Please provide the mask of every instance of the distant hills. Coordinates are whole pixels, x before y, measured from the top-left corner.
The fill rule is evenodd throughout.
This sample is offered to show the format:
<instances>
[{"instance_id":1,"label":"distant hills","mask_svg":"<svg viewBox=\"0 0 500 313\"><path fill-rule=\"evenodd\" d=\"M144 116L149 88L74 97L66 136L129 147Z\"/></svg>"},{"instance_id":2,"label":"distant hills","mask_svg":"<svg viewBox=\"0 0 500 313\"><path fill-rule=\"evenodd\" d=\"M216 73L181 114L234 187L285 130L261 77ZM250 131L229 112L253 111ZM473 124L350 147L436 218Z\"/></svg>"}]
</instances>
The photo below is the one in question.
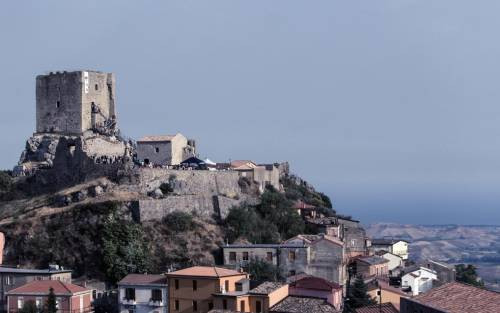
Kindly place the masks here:
<instances>
[{"instance_id":1,"label":"distant hills","mask_svg":"<svg viewBox=\"0 0 500 313\"><path fill-rule=\"evenodd\" d=\"M377 223L366 226L367 232L371 237L389 237L402 238L410 241L410 257L415 260L420 260L428 258L453 264L468 263L476 265L479 269L479 273L485 282L488 288L500 290L500 225L496 226L492 225L481 225L477 226L469 225L417 225L382 223Z\"/></svg>"}]
</instances>

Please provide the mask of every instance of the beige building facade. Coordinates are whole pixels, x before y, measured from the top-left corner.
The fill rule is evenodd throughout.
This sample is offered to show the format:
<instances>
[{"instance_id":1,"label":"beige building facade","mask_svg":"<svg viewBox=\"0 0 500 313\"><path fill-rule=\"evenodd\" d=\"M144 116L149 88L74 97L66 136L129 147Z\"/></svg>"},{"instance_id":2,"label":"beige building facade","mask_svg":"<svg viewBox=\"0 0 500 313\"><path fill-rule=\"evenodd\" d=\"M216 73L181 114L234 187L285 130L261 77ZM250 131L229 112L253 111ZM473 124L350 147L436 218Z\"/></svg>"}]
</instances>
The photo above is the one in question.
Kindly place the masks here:
<instances>
[{"instance_id":1,"label":"beige building facade","mask_svg":"<svg viewBox=\"0 0 500 313\"><path fill-rule=\"evenodd\" d=\"M142 138L137 141L137 158L140 162L144 162L145 164L164 165L177 165L186 159L195 155L195 148L194 141L187 139L183 134L178 133L175 135L170 135L148 136Z\"/></svg>"}]
</instances>

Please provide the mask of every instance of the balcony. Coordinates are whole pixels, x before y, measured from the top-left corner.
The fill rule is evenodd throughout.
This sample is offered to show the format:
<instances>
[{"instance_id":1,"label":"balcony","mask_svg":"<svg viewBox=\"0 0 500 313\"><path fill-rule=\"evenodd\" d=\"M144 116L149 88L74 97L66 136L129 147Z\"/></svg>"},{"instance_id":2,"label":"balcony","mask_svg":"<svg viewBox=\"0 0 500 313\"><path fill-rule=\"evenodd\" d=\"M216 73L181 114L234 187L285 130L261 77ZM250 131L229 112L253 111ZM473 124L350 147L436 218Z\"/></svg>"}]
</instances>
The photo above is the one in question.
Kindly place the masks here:
<instances>
[{"instance_id":1,"label":"balcony","mask_svg":"<svg viewBox=\"0 0 500 313\"><path fill-rule=\"evenodd\" d=\"M155 299L150 299L149 302L149 306L164 306L164 304L163 300Z\"/></svg>"},{"instance_id":2,"label":"balcony","mask_svg":"<svg viewBox=\"0 0 500 313\"><path fill-rule=\"evenodd\" d=\"M123 298L121 302L122 304L127 305L136 305L136 301L135 299L131 299Z\"/></svg>"}]
</instances>

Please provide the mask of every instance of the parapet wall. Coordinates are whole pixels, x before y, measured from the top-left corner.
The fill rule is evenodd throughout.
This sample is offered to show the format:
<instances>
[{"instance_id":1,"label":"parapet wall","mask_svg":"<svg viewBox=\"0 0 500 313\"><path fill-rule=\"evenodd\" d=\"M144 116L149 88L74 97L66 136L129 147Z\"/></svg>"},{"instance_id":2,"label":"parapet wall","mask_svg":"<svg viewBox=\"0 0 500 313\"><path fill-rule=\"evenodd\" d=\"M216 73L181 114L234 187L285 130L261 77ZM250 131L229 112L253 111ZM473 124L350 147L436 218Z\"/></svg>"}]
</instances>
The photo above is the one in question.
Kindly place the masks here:
<instances>
[{"instance_id":1,"label":"parapet wall","mask_svg":"<svg viewBox=\"0 0 500 313\"><path fill-rule=\"evenodd\" d=\"M234 198L241 194L241 189L238 183L239 179L238 173L233 171L209 171L187 170L178 170L158 168L140 168L135 171L135 175L138 180L140 191L145 193L150 192L160 187L161 183L167 183L173 179L173 194L184 195L199 195L203 194L214 195L224 195L231 198Z\"/></svg>"}]
</instances>

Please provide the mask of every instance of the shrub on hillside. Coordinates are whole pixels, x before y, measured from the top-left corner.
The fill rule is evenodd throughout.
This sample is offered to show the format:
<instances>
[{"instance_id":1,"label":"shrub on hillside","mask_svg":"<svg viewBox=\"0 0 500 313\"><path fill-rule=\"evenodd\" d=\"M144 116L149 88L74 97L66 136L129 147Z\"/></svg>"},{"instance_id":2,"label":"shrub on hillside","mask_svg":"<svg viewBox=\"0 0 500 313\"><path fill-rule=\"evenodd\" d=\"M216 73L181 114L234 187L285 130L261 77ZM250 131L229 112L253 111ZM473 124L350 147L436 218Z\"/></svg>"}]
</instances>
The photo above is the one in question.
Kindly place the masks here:
<instances>
[{"instance_id":1,"label":"shrub on hillside","mask_svg":"<svg viewBox=\"0 0 500 313\"><path fill-rule=\"evenodd\" d=\"M172 212L164 217L162 221L165 226L167 227L170 232L182 232L189 231L193 230L196 226L196 224L193 220L193 216L191 214L183 212Z\"/></svg>"}]
</instances>

